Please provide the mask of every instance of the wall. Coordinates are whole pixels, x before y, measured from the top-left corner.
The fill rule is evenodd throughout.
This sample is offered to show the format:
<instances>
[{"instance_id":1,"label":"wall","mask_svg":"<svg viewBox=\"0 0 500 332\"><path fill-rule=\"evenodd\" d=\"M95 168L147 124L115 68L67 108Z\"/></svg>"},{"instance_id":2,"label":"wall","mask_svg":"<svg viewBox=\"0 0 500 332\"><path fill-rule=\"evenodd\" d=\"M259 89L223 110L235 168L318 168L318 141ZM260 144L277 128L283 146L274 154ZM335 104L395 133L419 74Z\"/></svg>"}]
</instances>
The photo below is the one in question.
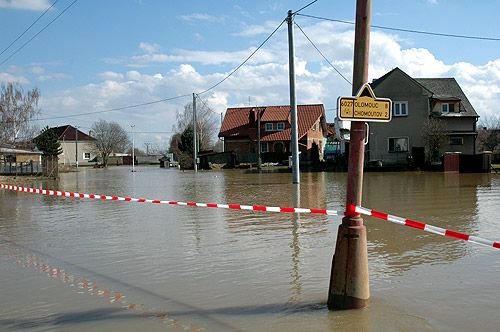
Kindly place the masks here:
<instances>
[{"instance_id":1,"label":"wall","mask_svg":"<svg viewBox=\"0 0 500 332\"><path fill-rule=\"evenodd\" d=\"M92 152L94 146L93 142L89 141L78 141L78 162L79 166L83 166L94 165L95 163L89 161L95 158L96 154ZM75 153L76 151L76 145L75 141L59 141L63 150L63 153L59 155L59 164L71 165L75 165L76 159ZM85 161L84 157L85 153L90 153L90 159Z\"/></svg>"},{"instance_id":2,"label":"wall","mask_svg":"<svg viewBox=\"0 0 500 332\"><path fill-rule=\"evenodd\" d=\"M387 163L392 164L406 163L407 154L412 152L412 147L424 147L421 137L421 132L424 121L428 118L429 110L429 97L428 92L417 83L399 71L395 71L390 75L374 89L375 96L389 98L393 101L408 101L408 116L393 116L391 122L385 123L369 122L370 129L369 144L367 148L369 152L368 160L383 160ZM388 137L408 137L408 152L388 152Z\"/></svg>"}]
</instances>

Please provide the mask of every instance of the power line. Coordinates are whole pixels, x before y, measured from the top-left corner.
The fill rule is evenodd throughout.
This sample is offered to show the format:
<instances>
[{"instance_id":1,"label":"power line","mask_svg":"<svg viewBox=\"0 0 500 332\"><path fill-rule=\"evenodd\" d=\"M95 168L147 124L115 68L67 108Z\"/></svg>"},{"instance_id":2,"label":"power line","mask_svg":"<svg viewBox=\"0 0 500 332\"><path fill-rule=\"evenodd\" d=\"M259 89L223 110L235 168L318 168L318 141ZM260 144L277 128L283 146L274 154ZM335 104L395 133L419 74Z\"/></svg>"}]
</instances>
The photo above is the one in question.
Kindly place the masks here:
<instances>
[{"instance_id":1,"label":"power line","mask_svg":"<svg viewBox=\"0 0 500 332\"><path fill-rule=\"evenodd\" d=\"M47 8L31 25L27 28L13 41L4 49L0 52L0 56L4 53L15 43L22 37L47 13L59 0L57 0L53 2L52 5Z\"/></svg>"},{"instance_id":2,"label":"power line","mask_svg":"<svg viewBox=\"0 0 500 332\"><path fill-rule=\"evenodd\" d=\"M319 0L315 0L306 5L301 8L293 13L295 15L299 13L301 11L307 8Z\"/></svg>"},{"instance_id":3,"label":"power line","mask_svg":"<svg viewBox=\"0 0 500 332\"><path fill-rule=\"evenodd\" d=\"M61 16L71 7L79 0L74 0L73 2L66 7L63 11L47 24L37 33L16 50L8 57L3 61L0 64L0 66L4 64L20 51L28 44L40 34L54 22Z\"/></svg>"},{"instance_id":4,"label":"power line","mask_svg":"<svg viewBox=\"0 0 500 332\"><path fill-rule=\"evenodd\" d=\"M323 58L348 84L352 86L352 83L335 67L324 55L314 43L307 35L299 25L295 22L295 24L303 34L306 38L318 52Z\"/></svg>"},{"instance_id":5,"label":"power line","mask_svg":"<svg viewBox=\"0 0 500 332\"><path fill-rule=\"evenodd\" d=\"M376 28L380 29L387 30L420 34L436 36L457 38L478 40L495 41L500 41L500 38L490 37L485 37L473 36L454 34L434 32L423 31L408 29L399 28L391 27L376 25L371 25L372 28ZM328 21L346 24L355 25L355 23L350 21L341 20L322 17L312 15L302 14L296 14L298 15L311 18Z\"/></svg>"},{"instance_id":6,"label":"power line","mask_svg":"<svg viewBox=\"0 0 500 332\"><path fill-rule=\"evenodd\" d=\"M35 119L33 121L49 120L56 119L75 117L94 114L98 114L111 112L140 107L159 103L191 96L190 94L185 94L187 95L182 95L158 100L144 103L131 105L115 108L105 110L89 112L60 116L50 117Z\"/></svg>"},{"instance_id":7,"label":"power line","mask_svg":"<svg viewBox=\"0 0 500 332\"><path fill-rule=\"evenodd\" d=\"M283 24L286 20L283 20L274 30L250 55L239 65L224 78L217 83L205 90L197 94L200 95L204 94L207 92L215 88L221 84L225 81L230 77L244 65L249 61L252 56L256 54L259 50L275 33Z\"/></svg>"}]
</instances>

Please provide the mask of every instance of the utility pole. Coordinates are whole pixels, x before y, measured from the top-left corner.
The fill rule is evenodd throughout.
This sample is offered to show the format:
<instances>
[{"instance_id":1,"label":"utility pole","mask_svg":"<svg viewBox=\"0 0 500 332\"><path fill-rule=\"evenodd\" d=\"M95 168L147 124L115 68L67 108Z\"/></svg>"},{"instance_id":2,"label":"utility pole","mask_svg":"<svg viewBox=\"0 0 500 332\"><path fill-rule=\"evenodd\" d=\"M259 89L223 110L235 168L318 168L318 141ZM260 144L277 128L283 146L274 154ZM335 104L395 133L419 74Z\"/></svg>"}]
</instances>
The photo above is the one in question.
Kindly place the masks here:
<instances>
[{"instance_id":1,"label":"utility pole","mask_svg":"<svg viewBox=\"0 0 500 332\"><path fill-rule=\"evenodd\" d=\"M261 147L261 113L260 109L256 108L257 114L257 135L258 155L258 170L260 171L262 167L262 163L261 152L262 154Z\"/></svg>"},{"instance_id":2,"label":"utility pole","mask_svg":"<svg viewBox=\"0 0 500 332\"><path fill-rule=\"evenodd\" d=\"M294 42L293 19L293 15L292 10L289 10L287 19L288 27L289 60L289 74L290 96L291 125L291 134L292 156L292 175L294 184L299 184L300 182L299 155L298 138L297 112L295 82L295 71L294 62L295 58L294 51Z\"/></svg>"},{"instance_id":3,"label":"utility pole","mask_svg":"<svg viewBox=\"0 0 500 332\"><path fill-rule=\"evenodd\" d=\"M335 253L332 260L332 266L328 299L328 309L333 310L362 308L367 306L370 296L369 285L366 228L363 224L363 219L349 207L353 205L361 206L362 197L365 126L365 122L351 121L351 127L346 203L346 215L343 219L338 231ZM358 90L368 81L369 45L371 6L371 0L356 0L356 17L354 55L352 95L356 95Z\"/></svg>"},{"instance_id":4,"label":"utility pole","mask_svg":"<svg viewBox=\"0 0 500 332\"><path fill-rule=\"evenodd\" d=\"M135 130L134 132L135 125L130 125L132 130L132 172L135 172Z\"/></svg>"},{"instance_id":5,"label":"utility pole","mask_svg":"<svg viewBox=\"0 0 500 332\"><path fill-rule=\"evenodd\" d=\"M196 106L196 95L197 94L193 93L193 148L194 152L193 159L194 157L193 163L194 167L194 171L197 172L197 133Z\"/></svg>"},{"instance_id":6,"label":"utility pole","mask_svg":"<svg viewBox=\"0 0 500 332\"><path fill-rule=\"evenodd\" d=\"M75 151L76 169L78 169L78 128L79 127L75 126Z\"/></svg>"}]
</instances>

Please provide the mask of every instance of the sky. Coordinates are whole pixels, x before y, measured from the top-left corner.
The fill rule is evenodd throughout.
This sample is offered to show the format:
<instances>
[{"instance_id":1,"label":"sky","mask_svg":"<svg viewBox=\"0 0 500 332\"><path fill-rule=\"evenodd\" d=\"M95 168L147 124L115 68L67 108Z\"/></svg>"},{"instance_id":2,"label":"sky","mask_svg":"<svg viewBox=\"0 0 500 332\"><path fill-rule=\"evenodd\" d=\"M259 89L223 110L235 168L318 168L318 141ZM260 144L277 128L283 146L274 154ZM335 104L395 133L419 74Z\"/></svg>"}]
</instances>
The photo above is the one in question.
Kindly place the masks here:
<instances>
[{"instance_id":1,"label":"sky","mask_svg":"<svg viewBox=\"0 0 500 332\"><path fill-rule=\"evenodd\" d=\"M0 83L17 82L26 90L37 88L41 91L40 114L35 122L40 127L71 124L88 133L93 123L101 119L117 122L129 132L134 125L134 137L138 148L145 150L145 143L167 148L176 120L176 112L182 112L186 104L192 102L192 93L198 93L200 101L210 106L218 118L229 107L289 104L287 27L285 22L260 49L238 70L215 88L206 91L225 78L247 58L286 18L288 10L296 11L309 4L311 0L248 1L76 0L0 0ZM479 115L484 119L498 114L497 106L500 102L500 41L434 36L383 29L372 27L370 38L369 80L379 77L397 66L413 77L455 77ZM355 1L317 0L294 17L297 104L323 103L327 111L327 122L333 122L336 115L336 101L338 97L351 95L354 25L330 20L355 21ZM487 0L472 1L458 0L372 0L371 25L457 35L500 38L500 26L497 14L500 10L500 2ZM134 108L111 110L175 97L178 98ZM6 50L44 11L53 6L18 40ZM328 61L324 59L298 27L300 27Z\"/></svg>"}]
</instances>

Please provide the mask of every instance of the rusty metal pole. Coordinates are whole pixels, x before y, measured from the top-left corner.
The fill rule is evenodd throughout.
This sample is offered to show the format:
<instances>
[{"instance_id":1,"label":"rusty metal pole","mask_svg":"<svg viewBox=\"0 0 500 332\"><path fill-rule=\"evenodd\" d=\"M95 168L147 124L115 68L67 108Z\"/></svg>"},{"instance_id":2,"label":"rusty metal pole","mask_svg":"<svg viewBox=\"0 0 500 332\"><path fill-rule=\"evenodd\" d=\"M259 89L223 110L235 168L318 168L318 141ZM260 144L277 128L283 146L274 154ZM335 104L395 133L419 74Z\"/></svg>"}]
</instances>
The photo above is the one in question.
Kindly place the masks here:
<instances>
[{"instance_id":1,"label":"rusty metal pole","mask_svg":"<svg viewBox=\"0 0 500 332\"><path fill-rule=\"evenodd\" d=\"M335 253L332 260L332 266L328 299L328 308L332 310L353 309L362 308L367 306L370 294L369 289L368 263L366 229L359 214L354 213L349 207L353 205L361 205L362 196L365 128L365 122L352 121L351 126L346 205L346 215L343 219L338 231ZM371 5L371 0L356 0L356 17L352 95L354 96L362 85L368 81L369 42Z\"/></svg>"}]
</instances>

